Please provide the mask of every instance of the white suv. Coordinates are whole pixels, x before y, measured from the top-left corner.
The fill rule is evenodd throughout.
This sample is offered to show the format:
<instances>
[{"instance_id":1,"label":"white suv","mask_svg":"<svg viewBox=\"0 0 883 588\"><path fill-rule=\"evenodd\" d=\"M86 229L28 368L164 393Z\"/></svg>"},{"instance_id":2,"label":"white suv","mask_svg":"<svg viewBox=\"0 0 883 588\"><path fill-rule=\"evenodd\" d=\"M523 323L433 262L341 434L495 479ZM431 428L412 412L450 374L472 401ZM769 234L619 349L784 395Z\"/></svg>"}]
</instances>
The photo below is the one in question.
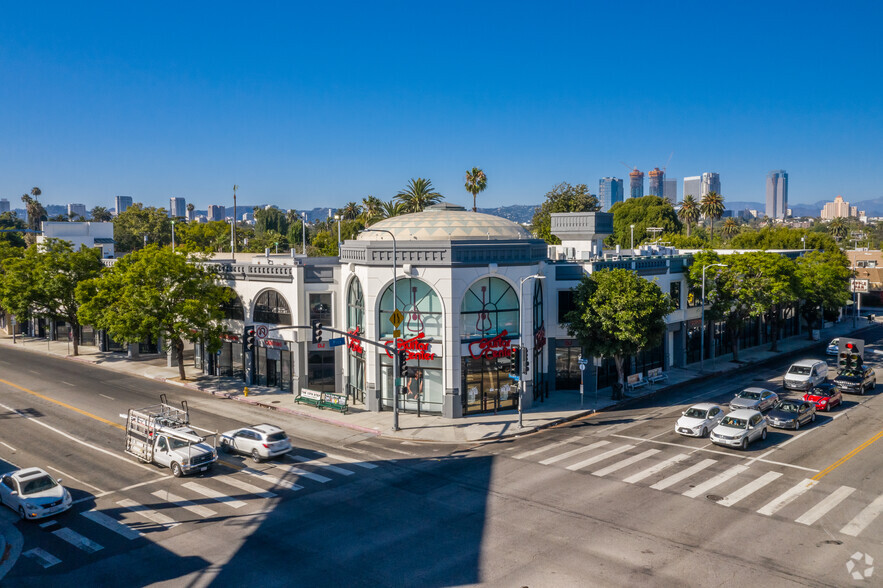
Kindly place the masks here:
<instances>
[{"instance_id":1,"label":"white suv","mask_svg":"<svg viewBox=\"0 0 883 588\"><path fill-rule=\"evenodd\" d=\"M255 463L290 452L292 447L289 438L281 428L267 424L259 424L248 427L232 430L222 434L220 440L221 449L227 452L236 452L251 455Z\"/></svg>"},{"instance_id":2,"label":"white suv","mask_svg":"<svg viewBox=\"0 0 883 588\"><path fill-rule=\"evenodd\" d=\"M740 409L727 414L718 426L713 429L710 435L710 440L715 444L747 449L749 443L757 439L765 440L767 436L767 419L759 411L747 409Z\"/></svg>"}]
</instances>

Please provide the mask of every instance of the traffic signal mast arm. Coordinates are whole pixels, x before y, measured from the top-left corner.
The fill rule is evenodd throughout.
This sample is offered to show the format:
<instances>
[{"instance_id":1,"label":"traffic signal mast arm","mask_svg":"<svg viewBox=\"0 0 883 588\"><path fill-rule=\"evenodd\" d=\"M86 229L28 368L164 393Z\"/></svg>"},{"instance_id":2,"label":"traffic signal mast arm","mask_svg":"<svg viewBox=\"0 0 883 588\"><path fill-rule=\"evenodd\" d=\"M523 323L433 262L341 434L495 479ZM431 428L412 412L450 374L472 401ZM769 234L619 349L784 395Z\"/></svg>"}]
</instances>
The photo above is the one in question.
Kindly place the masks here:
<instances>
[{"instance_id":1,"label":"traffic signal mast arm","mask_svg":"<svg viewBox=\"0 0 883 588\"><path fill-rule=\"evenodd\" d=\"M325 326L320 324L322 331L326 331L348 337L364 343L387 349L391 354L395 354L395 350L385 343L372 340L337 329ZM290 329L306 329L312 331L313 329L313 325L298 325L296 326L277 327L268 330L269 332Z\"/></svg>"}]
</instances>

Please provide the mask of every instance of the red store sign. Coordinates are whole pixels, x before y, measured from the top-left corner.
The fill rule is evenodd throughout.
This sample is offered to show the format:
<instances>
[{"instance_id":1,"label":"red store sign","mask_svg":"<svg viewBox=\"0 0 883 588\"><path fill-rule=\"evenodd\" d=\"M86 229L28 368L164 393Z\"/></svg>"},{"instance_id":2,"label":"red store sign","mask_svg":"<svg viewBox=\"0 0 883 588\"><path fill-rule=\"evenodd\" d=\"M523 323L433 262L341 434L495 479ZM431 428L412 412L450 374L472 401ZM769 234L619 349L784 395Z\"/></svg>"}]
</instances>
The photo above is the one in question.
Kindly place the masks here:
<instances>
[{"instance_id":1,"label":"red store sign","mask_svg":"<svg viewBox=\"0 0 883 588\"><path fill-rule=\"evenodd\" d=\"M495 337L490 339L483 339L468 344L469 352L473 359L485 358L487 359L509 357L512 355L511 341L503 338L508 335L508 330L504 330Z\"/></svg>"},{"instance_id":2,"label":"red store sign","mask_svg":"<svg viewBox=\"0 0 883 588\"><path fill-rule=\"evenodd\" d=\"M352 338L348 338L348 342L347 347L352 351L360 355L364 353L364 349L361 344L359 340ZM351 335L360 336L360 328L356 326L356 328L347 332Z\"/></svg>"},{"instance_id":3,"label":"red store sign","mask_svg":"<svg viewBox=\"0 0 883 588\"><path fill-rule=\"evenodd\" d=\"M421 332L411 339L397 339L397 349L401 350L403 349L408 351L408 360L420 360L429 361L436 358L436 354L431 351L431 344L420 340L425 337L425 333ZM387 347L386 352L387 356L393 358ZM388 345L393 341L384 341Z\"/></svg>"}]
</instances>

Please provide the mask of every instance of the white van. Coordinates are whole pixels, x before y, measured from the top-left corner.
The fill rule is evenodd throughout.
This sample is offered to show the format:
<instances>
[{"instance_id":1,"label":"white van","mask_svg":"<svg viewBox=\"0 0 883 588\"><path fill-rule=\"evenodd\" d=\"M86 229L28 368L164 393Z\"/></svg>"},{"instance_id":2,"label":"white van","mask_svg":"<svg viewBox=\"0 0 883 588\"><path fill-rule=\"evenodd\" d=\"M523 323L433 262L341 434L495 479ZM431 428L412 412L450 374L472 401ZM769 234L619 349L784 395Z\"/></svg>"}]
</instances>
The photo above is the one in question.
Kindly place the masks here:
<instances>
[{"instance_id":1,"label":"white van","mask_svg":"<svg viewBox=\"0 0 883 588\"><path fill-rule=\"evenodd\" d=\"M828 368L825 360L805 359L791 365L783 379L783 385L784 389L807 391L817 385L826 381Z\"/></svg>"}]
</instances>

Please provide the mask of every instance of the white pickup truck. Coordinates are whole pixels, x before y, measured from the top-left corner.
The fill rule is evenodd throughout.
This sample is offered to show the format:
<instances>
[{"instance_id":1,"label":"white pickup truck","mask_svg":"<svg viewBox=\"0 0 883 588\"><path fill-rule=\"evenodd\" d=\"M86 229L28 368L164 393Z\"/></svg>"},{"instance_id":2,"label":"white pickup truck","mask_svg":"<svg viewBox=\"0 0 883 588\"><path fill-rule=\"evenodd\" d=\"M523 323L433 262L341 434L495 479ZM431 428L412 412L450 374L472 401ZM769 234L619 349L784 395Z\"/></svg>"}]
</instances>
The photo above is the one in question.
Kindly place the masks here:
<instances>
[{"instance_id":1,"label":"white pickup truck","mask_svg":"<svg viewBox=\"0 0 883 588\"><path fill-rule=\"evenodd\" d=\"M182 401L182 409L167 404L165 395L161 395L161 404L138 409L130 409L126 417L126 444L125 451L146 463L151 463L170 468L173 475L177 477L210 469L219 456L213 444L207 443L205 438L196 433L189 425L189 413L186 402Z\"/></svg>"}]
</instances>

